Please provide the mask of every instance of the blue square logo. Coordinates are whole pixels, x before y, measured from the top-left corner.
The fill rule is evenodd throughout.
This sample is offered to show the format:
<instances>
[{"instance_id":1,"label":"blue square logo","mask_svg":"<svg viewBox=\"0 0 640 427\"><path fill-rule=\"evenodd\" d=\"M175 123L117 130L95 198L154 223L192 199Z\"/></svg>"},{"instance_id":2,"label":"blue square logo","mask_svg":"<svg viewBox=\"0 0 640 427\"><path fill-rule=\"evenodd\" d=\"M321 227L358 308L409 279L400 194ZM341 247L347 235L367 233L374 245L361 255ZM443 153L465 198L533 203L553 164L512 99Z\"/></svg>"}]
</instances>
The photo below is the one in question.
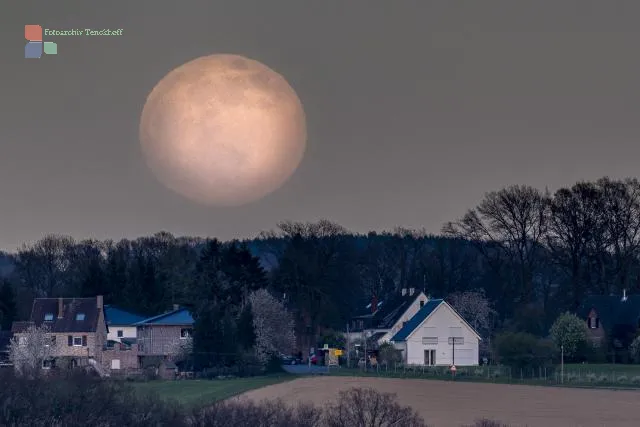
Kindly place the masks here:
<instances>
[{"instance_id":1,"label":"blue square logo","mask_svg":"<svg viewBox=\"0 0 640 427\"><path fill-rule=\"evenodd\" d=\"M43 50L43 43L41 42L28 42L25 46L25 58L39 58L42 56Z\"/></svg>"}]
</instances>

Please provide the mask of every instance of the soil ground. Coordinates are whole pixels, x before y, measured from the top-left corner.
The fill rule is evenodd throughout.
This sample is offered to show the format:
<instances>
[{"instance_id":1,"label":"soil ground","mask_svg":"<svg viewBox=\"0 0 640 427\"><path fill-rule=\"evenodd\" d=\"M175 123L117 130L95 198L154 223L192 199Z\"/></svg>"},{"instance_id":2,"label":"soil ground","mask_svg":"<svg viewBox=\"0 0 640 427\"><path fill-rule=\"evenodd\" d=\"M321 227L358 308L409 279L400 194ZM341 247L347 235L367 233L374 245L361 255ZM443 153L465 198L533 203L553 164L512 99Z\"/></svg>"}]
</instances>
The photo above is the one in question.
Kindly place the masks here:
<instances>
[{"instance_id":1,"label":"soil ground","mask_svg":"<svg viewBox=\"0 0 640 427\"><path fill-rule=\"evenodd\" d=\"M238 397L255 400L274 399L280 398L287 402L308 402L320 405L335 399L338 391L354 387L370 387L383 392L395 393L402 404L412 406L432 427L457 427L468 424L479 418L488 418L508 423L513 427L523 426L536 427L640 427L640 391L629 391L584 389L461 382L450 382L426 380L355 377L327 377L307 377L250 391Z\"/></svg>"}]
</instances>

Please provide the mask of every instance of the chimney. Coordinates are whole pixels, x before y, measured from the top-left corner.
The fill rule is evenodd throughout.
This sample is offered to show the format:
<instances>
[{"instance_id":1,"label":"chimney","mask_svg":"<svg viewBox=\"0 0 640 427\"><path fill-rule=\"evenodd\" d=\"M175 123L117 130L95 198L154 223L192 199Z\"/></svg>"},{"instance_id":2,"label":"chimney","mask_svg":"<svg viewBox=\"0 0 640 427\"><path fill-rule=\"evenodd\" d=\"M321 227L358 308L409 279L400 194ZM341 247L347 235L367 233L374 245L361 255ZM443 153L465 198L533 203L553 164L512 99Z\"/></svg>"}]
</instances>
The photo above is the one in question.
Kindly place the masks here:
<instances>
[{"instance_id":1,"label":"chimney","mask_svg":"<svg viewBox=\"0 0 640 427\"><path fill-rule=\"evenodd\" d=\"M180 306L177 304L173 304L173 311L176 311L180 309Z\"/></svg>"},{"instance_id":2,"label":"chimney","mask_svg":"<svg viewBox=\"0 0 640 427\"><path fill-rule=\"evenodd\" d=\"M407 290L406 288L402 288L401 291L401 295L404 296L407 294Z\"/></svg>"},{"instance_id":3,"label":"chimney","mask_svg":"<svg viewBox=\"0 0 640 427\"><path fill-rule=\"evenodd\" d=\"M103 296L101 295L97 295L99 296L96 296L97 307L99 310L103 309Z\"/></svg>"},{"instance_id":4,"label":"chimney","mask_svg":"<svg viewBox=\"0 0 640 427\"><path fill-rule=\"evenodd\" d=\"M377 298L375 295L372 297L371 306L371 312L374 313L377 311Z\"/></svg>"},{"instance_id":5,"label":"chimney","mask_svg":"<svg viewBox=\"0 0 640 427\"><path fill-rule=\"evenodd\" d=\"M415 292L415 288L409 288L409 296L413 296Z\"/></svg>"},{"instance_id":6,"label":"chimney","mask_svg":"<svg viewBox=\"0 0 640 427\"><path fill-rule=\"evenodd\" d=\"M58 319L62 319L64 316L64 308L63 299L64 298L60 297L58 299Z\"/></svg>"}]
</instances>

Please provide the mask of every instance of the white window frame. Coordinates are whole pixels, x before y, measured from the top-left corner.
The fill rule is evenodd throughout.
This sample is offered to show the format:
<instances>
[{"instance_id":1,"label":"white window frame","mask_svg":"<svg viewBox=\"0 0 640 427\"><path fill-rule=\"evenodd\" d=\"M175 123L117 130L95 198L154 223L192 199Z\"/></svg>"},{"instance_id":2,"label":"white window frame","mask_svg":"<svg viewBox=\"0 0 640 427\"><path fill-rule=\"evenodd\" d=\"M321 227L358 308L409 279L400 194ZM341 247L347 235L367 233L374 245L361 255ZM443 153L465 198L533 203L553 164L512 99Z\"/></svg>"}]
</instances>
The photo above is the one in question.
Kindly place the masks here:
<instances>
[{"instance_id":1,"label":"white window frame","mask_svg":"<svg viewBox=\"0 0 640 427\"><path fill-rule=\"evenodd\" d=\"M82 336L73 336L72 341L72 346L75 347L82 347ZM79 344L76 343L76 340L80 341L79 342Z\"/></svg>"}]
</instances>

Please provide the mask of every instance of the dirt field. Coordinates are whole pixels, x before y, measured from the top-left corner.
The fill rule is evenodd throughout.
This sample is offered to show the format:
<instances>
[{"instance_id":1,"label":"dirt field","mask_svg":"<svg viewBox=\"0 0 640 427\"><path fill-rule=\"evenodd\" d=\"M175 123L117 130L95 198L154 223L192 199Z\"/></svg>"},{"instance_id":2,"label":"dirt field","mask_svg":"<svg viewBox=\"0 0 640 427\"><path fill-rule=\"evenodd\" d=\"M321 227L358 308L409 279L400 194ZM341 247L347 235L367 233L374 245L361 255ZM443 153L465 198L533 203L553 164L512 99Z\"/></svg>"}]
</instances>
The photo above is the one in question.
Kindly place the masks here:
<instances>
[{"instance_id":1,"label":"dirt field","mask_svg":"<svg viewBox=\"0 0 640 427\"><path fill-rule=\"evenodd\" d=\"M463 424L472 423L475 419L485 417L509 423L513 426L546 427L635 427L640 426L640 391L626 391L577 389L474 383L461 383L406 379L331 377L304 378L251 391L239 397L257 400L280 398L290 402L308 401L319 405L333 399L337 391L352 387L371 387L384 392L396 393L400 401L413 407L434 427L458 427Z\"/></svg>"}]
</instances>

